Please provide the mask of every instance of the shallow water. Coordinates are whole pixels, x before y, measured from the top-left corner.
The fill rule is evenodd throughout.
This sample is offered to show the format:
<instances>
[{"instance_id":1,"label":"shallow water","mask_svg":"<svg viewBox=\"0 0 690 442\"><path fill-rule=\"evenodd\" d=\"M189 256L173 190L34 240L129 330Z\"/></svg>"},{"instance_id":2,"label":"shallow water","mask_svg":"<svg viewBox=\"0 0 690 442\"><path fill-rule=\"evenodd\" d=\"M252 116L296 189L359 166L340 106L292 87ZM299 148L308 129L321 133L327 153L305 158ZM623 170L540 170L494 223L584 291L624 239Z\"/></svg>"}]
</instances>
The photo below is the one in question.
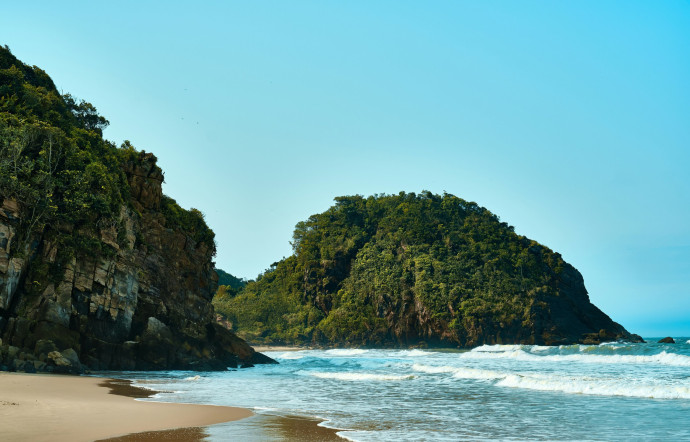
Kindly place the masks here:
<instances>
[{"instance_id":1,"label":"shallow water","mask_svg":"<svg viewBox=\"0 0 690 442\"><path fill-rule=\"evenodd\" d=\"M408 440L690 440L690 341L686 336L673 344L628 344L576 345L556 347L528 346L484 346L465 352L406 350L310 350L290 352L266 352L281 363L242 370L214 373L166 372L121 374L142 386L176 393L153 396L155 400L250 407L260 414L317 417L325 420L324 425L345 430L340 435L356 441ZM231 424L210 428L211 440L233 440Z\"/></svg>"}]
</instances>

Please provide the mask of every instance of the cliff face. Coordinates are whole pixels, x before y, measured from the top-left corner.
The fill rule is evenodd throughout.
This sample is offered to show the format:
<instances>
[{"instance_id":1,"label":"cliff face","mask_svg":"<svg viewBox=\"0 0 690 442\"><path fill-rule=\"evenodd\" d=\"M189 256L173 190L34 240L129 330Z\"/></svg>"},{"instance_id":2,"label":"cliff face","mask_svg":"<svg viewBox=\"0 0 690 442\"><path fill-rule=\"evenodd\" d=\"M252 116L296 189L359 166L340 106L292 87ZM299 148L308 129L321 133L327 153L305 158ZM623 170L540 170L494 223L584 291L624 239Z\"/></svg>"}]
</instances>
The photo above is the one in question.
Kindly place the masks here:
<instances>
[{"instance_id":1,"label":"cliff face","mask_svg":"<svg viewBox=\"0 0 690 442\"><path fill-rule=\"evenodd\" d=\"M132 199L129 205L121 207L118 222L98 227L96 232L85 229L83 235L100 242L99 252L72 257L64 266L56 265L61 249L51 235L37 234L24 244L19 244L22 208L12 199L1 200L0 221L0 331L3 343L0 362L6 369L62 371L79 371L82 366L98 370L149 370L172 369L209 370L272 361L255 351L231 332L216 324L211 300L218 284L212 265L212 251L207 243L195 241L189 233L169 222L161 211L163 175L153 155L141 153L124 165ZM73 225L60 225L58 229L75 234ZM40 269L62 267L58 274Z\"/></svg>"},{"instance_id":2,"label":"cliff face","mask_svg":"<svg viewBox=\"0 0 690 442\"><path fill-rule=\"evenodd\" d=\"M517 233L488 210L449 194L435 195L428 192L419 195L402 193L395 195L338 197L333 207L298 224L293 237L294 255L279 262L235 296L217 296L214 302L217 309L240 335L258 342L382 347L401 346L470 347L486 344L529 344L552 345L579 343L596 343L618 339L640 341L591 303L581 274L557 253Z\"/></svg>"},{"instance_id":3,"label":"cliff face","mask_svg":"<svg viewBox=\"0 0 690 442\"><path fill-rule=\"evenodd\" d=\"M451 322L442 319L411 291L402 296L381 295L374 302L374 308L385 321L385 325L390 331L390 341L407 346L421 345L439 347L449 346L470 347L499 344L562 345L577 343L594 344L620 339L640 343L641 337L630 333L591 303L580 273L568 264L564 269L557 296L551 296L545 291L530 299L522 321L507 321L488 315L461 319L462 327L453 326Z\"/></svg>"}]
</instances>

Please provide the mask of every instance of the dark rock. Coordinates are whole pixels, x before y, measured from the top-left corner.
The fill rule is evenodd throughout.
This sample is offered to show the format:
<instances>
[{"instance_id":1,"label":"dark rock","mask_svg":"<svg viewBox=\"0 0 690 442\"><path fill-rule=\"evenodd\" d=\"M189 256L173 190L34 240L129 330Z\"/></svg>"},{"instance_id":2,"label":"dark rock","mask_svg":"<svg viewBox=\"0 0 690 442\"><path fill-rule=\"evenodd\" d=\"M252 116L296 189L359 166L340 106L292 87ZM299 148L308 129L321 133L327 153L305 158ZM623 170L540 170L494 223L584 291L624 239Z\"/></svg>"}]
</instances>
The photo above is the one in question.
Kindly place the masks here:
<instances>
[{"instance_id":1,"label":"dark rock","mask_svg":"<svg viewBox=\"0 0 690 442\"><path fill-rule=\"evenodd\" d=\"M34 361L24 361L21 366L21 369L18 369L18 371L22 371L26 373L36 373L36 366L34 365ZM41 363L38 361L37 361L37 362Z\"/></svg>"},{"instance_id":2,"label":"dark rock","mask_svg":"<svg viewBox=\"0 0 690 442\"><path fill-rule=\"evenodd\" d=\"M49 353L59 350L52 340L46 340L42 339L37 341L34 350L34 354L38 356L39 360L44 361Z\"/></svg>"},{"instance_id":3,"label":"dark rock","mask_svg":"<svg viewBox=\"0 0 690 442\"><path fill-rule=\"evenodd\" d=\"M675 344L675 340L671 337L666 337L658 341L658 343L662 343Z\"/></svg>"},{"instance_id":4,"label":"dark rock","mask_svg":"<svg viewBox=\"0 0 690 442\"><path fill-rule=\"evenodd\" d=\"M640 335L636 334L631 334L632 340L633 341L627 341L630 342L644 343L646 342Z\"/></svg>"}]
</instances>

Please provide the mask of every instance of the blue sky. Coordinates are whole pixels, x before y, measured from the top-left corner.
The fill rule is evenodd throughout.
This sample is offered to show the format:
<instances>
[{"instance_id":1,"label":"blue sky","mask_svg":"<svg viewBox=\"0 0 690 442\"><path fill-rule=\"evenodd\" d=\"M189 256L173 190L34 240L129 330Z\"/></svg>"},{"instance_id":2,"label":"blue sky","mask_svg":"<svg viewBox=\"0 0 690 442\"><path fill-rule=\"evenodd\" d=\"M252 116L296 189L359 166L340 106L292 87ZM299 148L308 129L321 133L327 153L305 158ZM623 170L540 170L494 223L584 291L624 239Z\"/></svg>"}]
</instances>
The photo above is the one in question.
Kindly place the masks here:
<instances>
[{"instance_id":1,"label":"blue sky","mask_svg":"<svg viewBox=\"0 0 690 442\"><path fill-rule=\"evenodd\" d=\"M690 4L686 1L563 1L379 1L203 2L32 2L4 4L0 20L0 44L7 44L19 59L45 69L61 90L92 102L111 123L104 136L118 143L128 139L139 149L155 152L166 175L164 191L185 207L202 209L218 240L217 266L241 277L252 278L291 251L289 243L295 223L328 208L335 196L429 190L438 194L446 191L489 208L521 233L554 249L581 271L593 302L631 331L645 335L690 335L690 55Z\"/></svg>"}]
</instances>

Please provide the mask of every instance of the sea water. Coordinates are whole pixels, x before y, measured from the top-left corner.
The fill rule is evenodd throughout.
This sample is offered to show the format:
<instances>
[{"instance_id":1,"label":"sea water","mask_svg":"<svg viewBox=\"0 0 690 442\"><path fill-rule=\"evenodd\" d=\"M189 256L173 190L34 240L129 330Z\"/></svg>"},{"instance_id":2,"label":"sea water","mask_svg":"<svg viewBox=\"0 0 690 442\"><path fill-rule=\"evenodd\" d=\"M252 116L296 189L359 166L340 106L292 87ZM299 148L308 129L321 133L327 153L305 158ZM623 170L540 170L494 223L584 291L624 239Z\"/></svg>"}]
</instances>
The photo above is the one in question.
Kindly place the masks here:
<instances>
[{"instance_id":1,"label":"sea water","mask_svg":"<svg viewBox=\"0 0 690 442\"><path fill-rule=\"evenodd\" d=\"M121 375L149 388L165 391L149 400L237 406L249 408L260 414L314 417L324 420L321 425L340 429L339 435L355 441L430 440L690 440L690 340L683 338L675 344L656 344L607 343L599 345L572 345L556 347L521 345L482 346L469 351L343 349L266 352L280 365L264 365L249 369L210 373L176 372L128 373ZM210 440L232 440L232 424L210 427Z\"/></svg>"}]
</instances>

